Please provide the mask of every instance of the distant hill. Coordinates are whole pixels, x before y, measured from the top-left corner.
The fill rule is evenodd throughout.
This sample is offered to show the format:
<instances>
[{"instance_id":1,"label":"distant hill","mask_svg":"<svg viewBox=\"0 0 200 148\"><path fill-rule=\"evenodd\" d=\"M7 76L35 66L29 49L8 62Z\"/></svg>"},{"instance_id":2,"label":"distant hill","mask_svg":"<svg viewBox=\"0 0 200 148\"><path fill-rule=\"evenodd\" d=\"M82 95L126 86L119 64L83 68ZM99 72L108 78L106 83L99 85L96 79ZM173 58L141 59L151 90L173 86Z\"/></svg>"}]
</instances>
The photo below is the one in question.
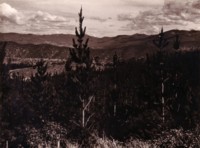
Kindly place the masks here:
<instances>
[{"instance_id":1,"label":"distant hill","mask_svg":"<svg viewBox=\"0 0 200 148\"><path fill-rule=\"evenodd\" d=\"M0 33L0 41L8 41L7 52L7 57L20 58L52 58L63 59L68 56L68 51L69 47L72 47L72 38L76 37L73 35L56 34L52 35L38 35L28 34L6 33ZM134 34L136 35L121 35L114 37L107 37L99 38L90 36L86 36L90 39L89 42L89 47L91 48L91 52L93 56L98 56L103 58L107 57L111 57L116 52L124 59L129 59L135 57L139 57L143 56L147 53L152 53L158 49L153 45L152 41L155 37L155 35ZM181 50L189 50L192 48L196 48L200 47L200 31L194 31L174 30L166 32L166 37L169 38L170 43L168 47L170 49L172 49L174 38L172 38L176 33L180 35L181 45Z\"/></svg>"}]
</instances>

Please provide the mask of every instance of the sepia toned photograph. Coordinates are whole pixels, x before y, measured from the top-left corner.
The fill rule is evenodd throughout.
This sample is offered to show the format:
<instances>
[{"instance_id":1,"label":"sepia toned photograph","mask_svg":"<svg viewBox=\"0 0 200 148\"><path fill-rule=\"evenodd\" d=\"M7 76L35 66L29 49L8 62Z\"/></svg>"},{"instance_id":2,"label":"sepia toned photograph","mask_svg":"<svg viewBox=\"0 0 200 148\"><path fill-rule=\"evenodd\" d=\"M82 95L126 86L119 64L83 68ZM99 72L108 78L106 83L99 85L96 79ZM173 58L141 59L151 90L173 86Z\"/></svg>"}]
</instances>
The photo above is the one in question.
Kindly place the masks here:
<instances>
[{"instance_id":1,"label":"sepia toned photograph","mask_svg":"<svg viewBox=\"0 0 200 148\"><path fill-rule=\"evenodd\" d=\"M0 0L0 148L200 148L200 0L66 0Z\"/></svg>"}]
</instances>

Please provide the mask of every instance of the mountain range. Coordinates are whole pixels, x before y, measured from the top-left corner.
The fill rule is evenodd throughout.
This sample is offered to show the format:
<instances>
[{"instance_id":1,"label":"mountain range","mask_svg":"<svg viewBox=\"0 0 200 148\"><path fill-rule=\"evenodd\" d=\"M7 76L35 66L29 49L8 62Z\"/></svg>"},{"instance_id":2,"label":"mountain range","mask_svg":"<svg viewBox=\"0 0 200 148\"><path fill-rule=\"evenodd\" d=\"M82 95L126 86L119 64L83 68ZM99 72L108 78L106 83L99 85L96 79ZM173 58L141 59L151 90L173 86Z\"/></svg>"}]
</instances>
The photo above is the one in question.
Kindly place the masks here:
<instances>
[{"instance_id":1,"label":"mountain range","mask_svg":"<svg viewBox=\"0 0 200 148\"><path fill-rule=\"evenodd\" d=\"M77 37L73 35L58 34L46 35L23 34L11 33L0 33L0 41L7 41L8 43L6 48L7 52L5 56L13 58L39 58L62 59L66 59L68 56L68 49L72 47L72 39ZM113 37L104 37L100 38L87 35L85 38L89 38L89 48L90 46L92 56L98 56L101 58L108 58L112 57L115 52L123 59L137 58L145 56L148 52L148 54L154 53L157 49L154 45L152 41L158 36L156 35L135 34L133 35L121 35ZM178 30L171 30L166 32L165 33L165 37L168 38L169 44L166 50L173 50L173 43L175 39L175 35L178 34L181 42L181 46L180 50L185 50L198 49L200 46L200 31L190 30L192 31Z\"/></svg>"}]
</instances>

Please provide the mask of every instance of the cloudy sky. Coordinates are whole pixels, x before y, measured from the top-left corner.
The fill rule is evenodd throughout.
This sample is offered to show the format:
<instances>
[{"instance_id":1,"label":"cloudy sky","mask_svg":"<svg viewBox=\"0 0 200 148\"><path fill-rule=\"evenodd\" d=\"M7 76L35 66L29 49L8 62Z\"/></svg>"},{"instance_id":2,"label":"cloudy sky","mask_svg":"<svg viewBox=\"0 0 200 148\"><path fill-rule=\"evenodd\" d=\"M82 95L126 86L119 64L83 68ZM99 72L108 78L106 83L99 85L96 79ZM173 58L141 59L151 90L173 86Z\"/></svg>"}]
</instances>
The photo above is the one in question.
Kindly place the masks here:
<instances>
[{"instance_id":1,"label":"cloudy sky","mask_svg":"<svg viewBox=\"0 0 200 148\"><path fill-rule=\"evenodd\" d=\"M192 30L190 29L200 30L200 0L45 0L41 1L37 0L0 0L0 32L13 32L22 33L45 34L53 34L57 33L70 34L74 34L74 27L78 25L77 19L78 17L77 13L79 12L81 5L82 5L85 18L84 22L84 26L87 26L87 34L99 37L108 36L115 36L121 34L129 34L127 35L138 33L153 34L158 33L161 27L163 26L165 30L176 29Z\"/></svg>"}]
</instances>

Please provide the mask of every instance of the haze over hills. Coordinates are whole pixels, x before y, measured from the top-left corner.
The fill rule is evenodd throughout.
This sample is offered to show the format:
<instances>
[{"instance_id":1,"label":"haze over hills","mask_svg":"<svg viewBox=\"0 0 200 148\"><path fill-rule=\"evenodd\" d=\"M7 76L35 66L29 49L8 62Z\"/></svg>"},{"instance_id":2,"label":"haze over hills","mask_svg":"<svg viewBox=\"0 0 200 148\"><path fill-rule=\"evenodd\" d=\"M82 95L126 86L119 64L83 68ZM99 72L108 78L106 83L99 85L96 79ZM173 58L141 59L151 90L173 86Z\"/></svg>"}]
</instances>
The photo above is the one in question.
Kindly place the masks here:
<instances>
[{"instance_id":1,"label":"haze over hills","mask_svg":"<svg viewBox=\"0 0 200 148\"><path fill-rule=\"evenodd\" d=\"M6 33L0 33L0 41L8 41L7 50L7 57L18 58L44 58L65 59L68 55L68 51L69 47L72 47L72 38L76 37L73 35L56 34L50 35L38 35L28 34ZM115 52L124 59L129 59L135 57L137 58L143 56L147 53L151 53L157 50L159 50L153 45L152 40L157 36L155 35L134 34L136 35L121 35L114 37L106 37L100 38L89 36L85 36L90 39L89 42L89 47L91 48L91 52L93 56L98 56L102 58L108 57L112 57ZM176 30L166 31L166 38L169 38L170 45L169 43L168 47L169 49L173 49L173 44L175 33L179 34L181 42L181 50L187 50L192 48L190 47L198 48L200 45L200 31L190 31Z\"/></svg>"}]
</instances>

